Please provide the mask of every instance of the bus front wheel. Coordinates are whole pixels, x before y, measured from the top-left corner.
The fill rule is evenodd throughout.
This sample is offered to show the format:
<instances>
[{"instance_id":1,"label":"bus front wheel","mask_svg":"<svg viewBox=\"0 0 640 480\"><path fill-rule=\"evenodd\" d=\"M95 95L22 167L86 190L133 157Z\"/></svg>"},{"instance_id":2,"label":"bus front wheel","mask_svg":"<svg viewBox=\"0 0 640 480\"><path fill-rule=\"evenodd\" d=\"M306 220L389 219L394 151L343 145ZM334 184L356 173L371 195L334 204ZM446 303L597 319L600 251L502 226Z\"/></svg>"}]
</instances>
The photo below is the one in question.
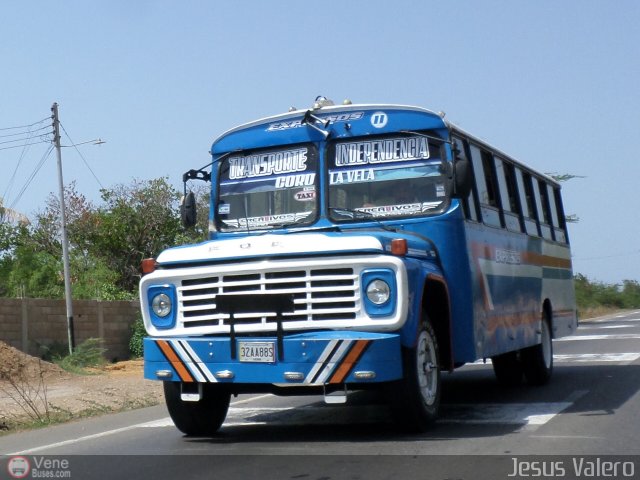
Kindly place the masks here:
<instances>
[{"instance_id":1,"label":"bus front wheel","mask_svg":"<svg viewBox=\"0 0 640 480\"><path fill-rule=\"evenodd\" d=\"M171 382L165 381L163 386L166 405L171 418L178 429L186 435L201 436L210 436L216 433L224 421L226 417L230 401L230 392L221 389L219 385L203 384L203 397L198 402L185 401L181 400L181 391L180 382Z\"/></svg>"},{"instance_id":2,"label":"bus front wheel","mask_svg":"<svg viewBox=\"0 0 640 480\"><path fill-rule=\"evenodd\" d=\"M403 380L392 387L392 408L396 422L405 430L416 432L425 432L437 418L441 394L441 385L438 342L433 328L430 323L426 321L419 332L416 348L403 350L403 362L404 376Z\"/></svg>"}]
</instances>

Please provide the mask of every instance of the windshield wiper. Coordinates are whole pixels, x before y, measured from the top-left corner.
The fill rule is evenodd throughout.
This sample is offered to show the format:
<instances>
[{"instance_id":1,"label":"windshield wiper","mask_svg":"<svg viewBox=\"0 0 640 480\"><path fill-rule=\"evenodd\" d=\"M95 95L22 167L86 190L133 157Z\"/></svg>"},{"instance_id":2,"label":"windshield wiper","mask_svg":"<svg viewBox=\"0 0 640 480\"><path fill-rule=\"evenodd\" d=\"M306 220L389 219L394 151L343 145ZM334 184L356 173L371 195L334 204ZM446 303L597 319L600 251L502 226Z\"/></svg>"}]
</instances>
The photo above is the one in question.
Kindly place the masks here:
<instances>
[{"instance_id":1,"label":"windshield wiper","mask_svg":"<svg viewBox=\"0 0 640 480\"><path fill-rule=\"evenodd\" d=\"M342 215L348 218L353 219L371 219L375 218L373 214L369 212L353 209L347 208L333 207L329 207L329 210L339 215Z\"/></svg>"},{"instance_id":2,"label":"windshield wiper","mask_svg":"<svg viewBox=\"0 0 640 480\"><path fill-rule=\"evenodd\" d=\"M266 231L263 233L267 233L274 229L278 229L283 228L292 227L304 222L308 221L308 215L291 221L275 223L271 223L259 229L261 230L264 228Z\"/></svg>"}]
</instances>

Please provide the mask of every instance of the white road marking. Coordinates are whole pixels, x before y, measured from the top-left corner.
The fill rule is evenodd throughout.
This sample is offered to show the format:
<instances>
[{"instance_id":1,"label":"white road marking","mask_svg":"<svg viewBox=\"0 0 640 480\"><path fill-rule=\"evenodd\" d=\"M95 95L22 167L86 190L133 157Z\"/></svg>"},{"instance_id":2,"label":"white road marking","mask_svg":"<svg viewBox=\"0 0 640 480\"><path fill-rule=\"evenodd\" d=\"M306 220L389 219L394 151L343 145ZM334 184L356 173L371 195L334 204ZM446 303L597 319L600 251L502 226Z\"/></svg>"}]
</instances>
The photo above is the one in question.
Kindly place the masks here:
<instances>
[{"instance_id":1,"label":"white road marking","mask_svg":"<svg viewBox=\"0 0 640 480\"><path fill-rule=\"evenodd\" d=\"M106 431L80 437L74 438L68 440L31 448L16 452L5 454L9 456L31 454L45 450L78 443L85 441L104 437L119 433L126 432L143 426L146 423L143 423Z\"/></svg>"},{"instance_id":2,"label":"white road marking","mask_svg":"<svg viewBox=\"0 0 640 480\"><path fill-rule=\"evenodd\" d=\"M170 417L166 417L158 420L153 421L137 425L138 428L150 428L169 427L174 427L174 423Z\"/></svg>"},{"instance_id":3,"label":"white road marking","mask_svg":"<svg viewBox=\"0 0 640 480\"><path fill-rule=\"evenodd\" d=\"M583 391L576 391L562 402L490 404L463 404L445 405L438 423L471 424L516 424L529 429L538 427L547 423L557 415L566 409L587 392ZM325 409L315 406L289 407L238 407L237 404L245 404L270 395L261 395L236 402L230 406L226 426L277 424L292 422L309 421L323 424L337 421L351 421L353 410L349 411L349 407L331 407L332 414L328 415ZM158 428L173 427L173 422L168 416L164 418L88 435L5 454L10 456L30 454L118 434L141 428ZM386 417L383 413L365 415L365 420L383 421ZM256 417L253 422L250 417ZM358 408L359 413L364 409Z\"/></svg>"},{"instance_id":4,"label":"white road marking","mask_svg":"<svg viewBox=\"0 0 640 480\"><path fill-rule=\"evenodd\" d=\"M520 403L498 404L475 404L443 405L443 412L437 423L490 424L514 424L526 426L540 426L548 422L559 413L571 406L573 402L552 402L550 403Z\"/></svg>"},{"instance_id":5,"label":"white road marking","mask_svg":"<svg viewBox=\"0 0 640 480\"><path fill-rule=\"evenodd\" d=\"M598 362L632 362L640 358L640 353L628 352L630 353L597 353L575 354L554 354L554 362L570 363L571 362L581 363Z\"/></svg>"},{"instance_id":6,"label":"white road marking","mask_svg":"<svg viewBox=\"0 0 640 480\"><path fill-rule=\"evenodd\" d=\"M30 454L46 450L79 443L86 441L104 437L140 428L153 428L174 426L173 422L169 417L142 423L89 435L74 438L59 442L27 449L17 452L4 454L9 456ZM233 410L233 405L244 404L271 396L269 395L262 395L236 401L232 405L229 410Z\"/></svg>"},{"instance_id":7,"label":"white road marking","mask_svg":"<svg viewBox=\"0 0 640 480\"><path fill-rule=\"evenodd\" d=\"M640 339L640 334L610 334L608 335L579 335L563 337L554 340L554 342L571 341L603 340L610 340L633 339Z\"/></svg>"},{"instance_id":8,"label":"white road marking","mask_svg":"<svg viewBox=\"0 0 640 480\"><path fill-rule=\"evenodd\" d=\"M634 352L625 352L621 353L595 353L573 354L553 354L554 362L559 363L588 363L611 362L615 362L630 363L640 358L640 353ZM491 365L491 360L489 357L486 361L481 359L467 365L468 366L481 365Z\"/></svg>"},{"instance_id":9,"label":"white road marking","mask_svg":"<svg viewBox=\"0 0 640 480\"><path fill-rule=\"evenodd\" d=\"M230 406L231 407L237 405L249 403L257 400L267 398L273 396L270 394L264 394L245 399L233 401Z\"/></svg>"},{"instance_id":10,"label":"white road marking","mask_svg":"<svg viewBox=\"0 0 640 480\"><path fill-rule=\"evenodd\" d=\"M637 326L633 325L611 325L599 326L595 325L593 326L582 326L581 325L580 330L597 330L616 329L633 328L637 328Z\"/></svg>"},{"instance_id":11,"label":"white road marking","mask_svg":"<svg viewBox=\"0 0 640 480\"><path fill-rule=\"evenodd\" d=\"M441 424L455 424L518 425L527 429L534 429L549 422L557 415L568 408L586 392L578 390L563 402L522 403L444 404L439 418L437 422ZM360 408L356 411L351 407L329 407L329 415L324 407L310 406L303 406L295 408L238 408L231 410L226 422L226 426L289 425L308 423L319 425L328 425L338 423L382 422L389 421L388 410L383 406L370 406L369 411L365 412Z\"/></svg>"}]
</instances>

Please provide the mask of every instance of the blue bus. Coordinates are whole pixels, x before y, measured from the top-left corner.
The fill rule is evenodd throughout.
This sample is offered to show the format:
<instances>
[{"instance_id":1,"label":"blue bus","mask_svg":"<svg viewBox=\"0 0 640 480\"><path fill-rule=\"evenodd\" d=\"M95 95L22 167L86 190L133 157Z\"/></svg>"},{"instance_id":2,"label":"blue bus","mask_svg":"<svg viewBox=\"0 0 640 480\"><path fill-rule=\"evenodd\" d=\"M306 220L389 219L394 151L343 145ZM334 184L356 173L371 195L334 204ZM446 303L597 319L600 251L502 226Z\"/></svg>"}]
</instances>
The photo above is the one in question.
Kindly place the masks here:
<instances>
[{"instance_id":1,"label":"blue bus","mask_svg":"<svg viewBox=\"0 0 640 480\"><path fill-rule=\"evenodd\" d=\"M199 244L170 248L145 261L139 291L147 337L144 342L145 378L163 382L167 408L177 428L188 435L213 435L225 421L231 395L268 392L279 395L322 394L328 403L346 402L351 391L376 388L388 394L394 420L407 429L423 432L437 418L441 394L441 373L481 359L491 359L497 380L506 384L546 384L553 371L552 339L576 332L577 320L569 242L559 183L446 121L442 115L414 106L335 104L320 96L312 107L254 121L229 130L215 140L211 148L212 161L207 167L186 172L182 214L186 227L196 223L195 198L186 188L188 180L198 179L211 182L208 239Z\"/></svg>"}]
</instances>

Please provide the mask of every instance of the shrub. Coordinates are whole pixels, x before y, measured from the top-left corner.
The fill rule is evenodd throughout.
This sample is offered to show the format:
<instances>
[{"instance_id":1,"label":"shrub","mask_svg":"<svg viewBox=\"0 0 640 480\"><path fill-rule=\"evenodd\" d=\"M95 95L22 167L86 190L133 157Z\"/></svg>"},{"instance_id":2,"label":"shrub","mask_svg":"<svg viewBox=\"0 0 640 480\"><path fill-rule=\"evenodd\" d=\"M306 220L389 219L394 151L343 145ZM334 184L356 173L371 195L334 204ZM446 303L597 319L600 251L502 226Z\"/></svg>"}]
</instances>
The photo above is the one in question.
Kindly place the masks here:
<instances>
[{"instance_id":1,"label":"shrub","mask_svg":"<svg viewBox=\"0 0 640 480\"><path fill-rule=\"evenodd\" d=\"M105 363L103 355L106 349L101 346L101 339L97 338L90 338L85 341L76 347L73 353L63 358L57 362L63 369L70 371L76 371L88 367L93 367L101 365Z\"/></svg>"},{"instance_id":2,"label":"shrub","mask_svg":"<svg viewBox=\"0 0 640 480\"><path fill-rule=\"evenodd\" d=\"M132 356L136 358L139 358L143 356L143 338L147 335L142 318L138 317L132 326L132 333L129 344L129 349Z\"/></svg>"}]
</instances>

